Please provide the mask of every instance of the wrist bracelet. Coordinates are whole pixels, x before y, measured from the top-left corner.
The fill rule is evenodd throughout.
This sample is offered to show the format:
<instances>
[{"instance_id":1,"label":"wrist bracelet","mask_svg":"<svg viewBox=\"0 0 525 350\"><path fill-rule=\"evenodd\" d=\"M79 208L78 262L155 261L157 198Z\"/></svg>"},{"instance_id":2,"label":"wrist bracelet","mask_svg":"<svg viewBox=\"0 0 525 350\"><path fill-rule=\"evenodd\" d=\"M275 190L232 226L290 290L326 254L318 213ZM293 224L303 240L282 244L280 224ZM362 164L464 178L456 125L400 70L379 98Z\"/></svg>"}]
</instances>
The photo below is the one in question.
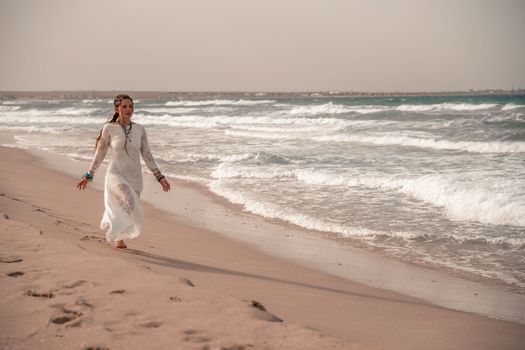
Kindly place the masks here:
<instances>
[{"instance_id":1,"label":"wrist bracelet","mask_svg":"<svg viewBox=\"0 0 525 350\"><path fill-rule=\"evenodd\" d=\"M153 169L153 174L158 182L159 181L163 178L164 178L164 177L159 169L158 168L154 170Z\"/></svg>"},{"instance_id":2,"label":"wrist bracelet","mask_svg":"<svg viewBox=\"0 0 525 350\"><path fill-rule=\"evenodd\" d=\"M87 171L84 175L84 176L87 180L91 182L93 179L93 174L89 171Z\"/></svg>"}]
</instances>

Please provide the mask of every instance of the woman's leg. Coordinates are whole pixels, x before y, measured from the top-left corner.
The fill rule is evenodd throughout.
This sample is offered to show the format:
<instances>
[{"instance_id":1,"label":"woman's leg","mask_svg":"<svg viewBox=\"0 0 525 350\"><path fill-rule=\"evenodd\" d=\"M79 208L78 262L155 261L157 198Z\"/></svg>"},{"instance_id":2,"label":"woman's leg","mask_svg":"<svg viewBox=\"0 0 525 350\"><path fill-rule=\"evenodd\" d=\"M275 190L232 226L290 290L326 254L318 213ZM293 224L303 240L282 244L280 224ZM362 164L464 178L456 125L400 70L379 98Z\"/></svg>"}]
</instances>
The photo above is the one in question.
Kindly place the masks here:
<instances>
[{"instance_id":1,"label":"woman's leg","mask_svg":"<svg viewBox=\"0 0 525 350\"><path fill-rule=\"evenodd\" d=\"M117 203L120 208L129 215L133 215L132 214L134 210L135 202L134 198L131 192L132 190L129 185L124 183L120 183L111 190L110 193L115 203ZM115 240L112 245L116 248L123 249L127 248L127 247L123 240Z\"/></svg>"},{"instance_id":2,"label":"woman's leg","mask_svg":"<svg viewBox=\"0 0 525 350\"><path fill-rule=\"evenodd\" d=\"M117 187L111 189L111 194L116 203L129 215L133 213L135 201L131 192L132 190L129 185L122 183L115 186Z\"/></svg>"},{"instance_id":3,"label":"woman's leg","mask_svg":"<svg viewBox=\"0 0 525 350\"><path fill-rule=\"evenodd\" d=\"M106 177L104 196L105 211L101 223L101 228L106 230L106 240L112 244L117 241L137 238L142 230L143 224L143 212L138 192L134 188L131 183L121 176L109 173ZM123 246L123 243L118 243L119 246Z\"/></svg>"}]
</instances>

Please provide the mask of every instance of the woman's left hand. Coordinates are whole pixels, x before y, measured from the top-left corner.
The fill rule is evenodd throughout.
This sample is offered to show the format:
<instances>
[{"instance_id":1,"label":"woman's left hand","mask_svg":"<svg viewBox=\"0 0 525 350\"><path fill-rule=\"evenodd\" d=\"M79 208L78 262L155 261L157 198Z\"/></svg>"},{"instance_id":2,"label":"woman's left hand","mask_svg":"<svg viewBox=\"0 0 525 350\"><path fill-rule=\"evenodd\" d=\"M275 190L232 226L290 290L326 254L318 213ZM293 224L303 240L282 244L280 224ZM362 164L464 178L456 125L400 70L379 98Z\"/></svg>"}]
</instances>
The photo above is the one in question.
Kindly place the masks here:
<instances>
[{"instance_id":1,"label":"woman's left hand","mask_svg":"<svg viewBox=\"0 0 525 350\"><path fill-rule=\"evenodd\" d=\"M89 181L86 177L83 176L77 184L76 188L77 187L80 190L84 190L86 187Z\"/></svg>"},{"instance_id":2,"label":"woman's left hand","mask_svg":"<svg viewBox=\"0 0 525 350\"><path fill-rule=\"evenodd\" d=\"M170 190L170 185L166 178L162 178L160 181L160 183L164 191L167 192Z\"/></svg>"}]
</instances>

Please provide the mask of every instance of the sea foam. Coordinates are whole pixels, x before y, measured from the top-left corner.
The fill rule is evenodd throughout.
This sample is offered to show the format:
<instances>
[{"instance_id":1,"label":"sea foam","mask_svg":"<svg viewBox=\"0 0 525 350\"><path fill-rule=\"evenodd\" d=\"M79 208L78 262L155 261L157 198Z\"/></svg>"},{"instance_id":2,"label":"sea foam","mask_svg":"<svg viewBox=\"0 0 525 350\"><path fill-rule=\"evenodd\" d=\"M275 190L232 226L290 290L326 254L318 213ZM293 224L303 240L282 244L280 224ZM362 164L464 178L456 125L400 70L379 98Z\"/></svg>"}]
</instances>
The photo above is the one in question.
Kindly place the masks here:
<instances>
[{"instance_id":1,"label":"sea foam","mask_svg":"<svg viewBox=\"0 0 525 350\"><path fill-rule=\"evenodd\" d=\"M175 116L167 114L159 116L153 116L141 114L137 114L134 118L138 122L145 124L151 124L175 126L182 126L196 128L214 128L219 126L242 125L290 125L309 126L313 125L318 126L336 126L341 128L350 125L344 120L333 118L278 118L267 116L236 116L220 115L212 116L190 115Z\"/></svg>"},{"instance_id":2,"label":"sea foam","mask_svg":"<svg viewBox=\"0 0 525 350\"><path fill-rule=\"evenodd\" d=\"M329 135L314 137L312 140L324 142L348 142L373 144L382 146L393 145L427 148L439 150L455 150L473 153L520 153L525 152L525 142L520 142L490 141L486 142L460 141L439 140L405 136L381 135L348 135L341 134L337 135Z\"/></svg>"},{"instance_id":3,"label":"sea foam","mask_svg":"<svg viewBox=\"0 0 525 350\"><path fill-rule=\"evenodd\" d=\"M349 227L317 218L301 213L295 211L287 207L283 207L266 202L261 202L254 199L249 196L230 189L221 182L221 180L209 182L208 187L211 191L233 203L243 205L245 210L264 217L278 219L300 226L306 229L337 233L350 237L371 237L381 235L389 235L389 233L383 232L357 227Z\"/></svg>"},{"instance_id":4,"label":"sea foam","mask_svg":"<svg viewBox=\"0 0 525 350\"><path fill-rule=\"evenodd\" d=\"M276 102L272 100L204 100L190 101L184 100L182 101L169 101L164 104L167 106L197 106L218 105L222 105L243 106L250 106L264 104L270 104Z\"/></svg>"},{"instance_id":5,"label":"sea foam","mask_svg":"<svg viewBox=\"0 0 525 350\"><path fill-rule=\"evenodd\" d=\"M295 175L299 181L309 184L332 186L339 186L362 187L393 191L397 191L433 205L444 208L448 217L454 220L472 220L487 224L500 225L525 226L525 197L512 195L512 188L525 186L517 183L513 185L509 183L502 189L490 189L496 185L484 184L473 185L468 181L461 180L464 176L425 175L415 178L405 178L361 175L357 176L347 176L339 174L332 174L315 171L296 170Z\"/></svg>"},{"instance_id":6,"label":"sea foam","mask_svg":"<svg viewBox=\"0 0 525 350\"><path fill-rule=\"evenodd\" d=\"M503 111L513 110L523 108L525 107L525 105L518 105L511 103L507 103L500 109Z\"/></svg>"},{"instance_id":7,"label":"sea foam","mask_svg":"<svg viewBox=\"0 0 525 350\"><path fill-rule=\"evenodd\" d=\"M397 106L396 110L400 111L411 112L430 112L453 111L473 111L484 110L493 108L497 106L497 104L480 104L458 103L442 103L440 104L432 104L424 105L408 104Z\"/></svg>"},{"instance_id":8,"label":"sea foam","mask_svg":"<svg viewBox=\"0 0 525 350\"><path fill-rule=\"evenodd\" d=\"M4 105L0 105L0 112L9 112L18 110L22 107L20 106L16 106Z\"/></svg>"}]
</instances>

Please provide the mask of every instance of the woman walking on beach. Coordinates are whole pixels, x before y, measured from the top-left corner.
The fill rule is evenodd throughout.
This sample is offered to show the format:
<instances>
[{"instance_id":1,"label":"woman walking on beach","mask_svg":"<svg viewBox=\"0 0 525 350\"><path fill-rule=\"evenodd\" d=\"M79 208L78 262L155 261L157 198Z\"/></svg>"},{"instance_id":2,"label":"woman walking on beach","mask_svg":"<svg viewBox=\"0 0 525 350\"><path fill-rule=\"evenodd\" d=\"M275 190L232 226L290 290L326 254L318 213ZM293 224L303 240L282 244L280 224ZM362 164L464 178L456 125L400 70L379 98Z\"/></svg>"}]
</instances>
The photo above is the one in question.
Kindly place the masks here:
<instances>
[{"instance_id":1,"label":"woman walking on beach","mask_svg":"<svg viewBox=\"0 0 525 350\"><path fill-rule=\"evenodd\" d=\"M170 191L170 185L166 178L161 174L151 153L144 127L139 124L131 122L133 111L133 101L130 96L120 94L114 100L115 114L103 127L97 139L94 159L89 169L77 184L78 189L83 190L93 178L95 172L105 157L109 148L111 148L110 160L105 180L104 195L105 211L100 225L101 229L107 229L106 240L111 243L117 248L127 248L123 239L133 239L139 236L142 229L143 219L143 213L139 197L143 188L142 171L140 159L141 155L149 169L160 183L164 191Z\"/></svg>"}]
</instances>

